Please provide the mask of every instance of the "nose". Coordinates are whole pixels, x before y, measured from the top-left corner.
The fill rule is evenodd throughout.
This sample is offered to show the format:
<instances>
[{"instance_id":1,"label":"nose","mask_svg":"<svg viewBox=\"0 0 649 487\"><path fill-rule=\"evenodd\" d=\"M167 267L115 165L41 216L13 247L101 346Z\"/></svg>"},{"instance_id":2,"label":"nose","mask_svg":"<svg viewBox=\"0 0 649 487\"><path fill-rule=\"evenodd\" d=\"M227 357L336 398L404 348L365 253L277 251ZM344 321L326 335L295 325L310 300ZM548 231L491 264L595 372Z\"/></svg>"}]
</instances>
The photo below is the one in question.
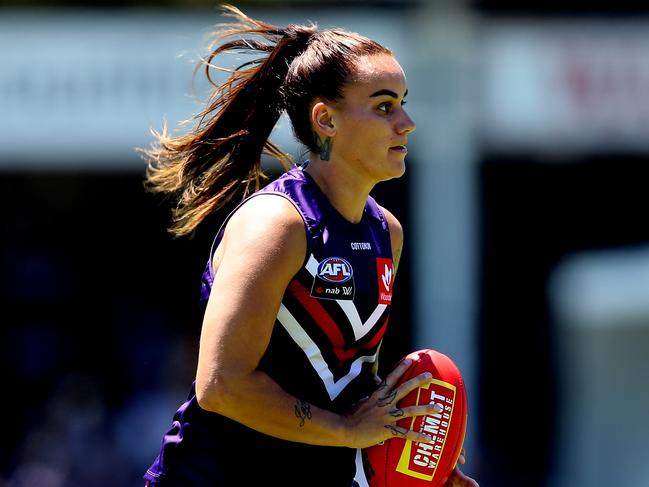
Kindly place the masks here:
<instances>
[{"instance_id":1,"label":"nose","mask_svg":"<svg viewBox=\"0 0 649 487\"><path fill-rule=\"evenodd\" d=\"M406 135L411 133L416 130L416 125L415 123L405 110L402 110L403 118L402 116L397 127L397 132L401 135Z\"/></svg>"}]
</instances>

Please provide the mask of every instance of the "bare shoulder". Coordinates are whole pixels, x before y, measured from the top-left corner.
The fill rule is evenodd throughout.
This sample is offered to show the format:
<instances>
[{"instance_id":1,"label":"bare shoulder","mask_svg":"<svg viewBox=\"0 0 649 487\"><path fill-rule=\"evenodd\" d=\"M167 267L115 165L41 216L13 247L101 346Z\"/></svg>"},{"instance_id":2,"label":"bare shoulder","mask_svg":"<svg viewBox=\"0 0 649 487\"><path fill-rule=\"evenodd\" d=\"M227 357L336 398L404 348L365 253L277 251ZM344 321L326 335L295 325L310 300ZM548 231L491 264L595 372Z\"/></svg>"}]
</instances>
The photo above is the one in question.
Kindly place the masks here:
<instances>
[{"instance_id":1,"label":"bare shoulder","mask_svg":"<svg viewBox=\"0 0 649 487\"><path fill-rule=\"evenodd\" d=\"M404 235L403 228L399 220L395 216L395 215L384 207L379 205L380 209L384 213L389 229L392 249L394 268L397 269L402 252Z\"/></svg>"},{"instance_id":2,"label":"bare shoulder","mask_svg":"<svg viewBox=\"0 0 649 487\"><path fill-rule=\"evenodd\" d=\"M380 205L380 208L384 214L389 227L391 238L393 242L398 241L402 241L404 236L403 228L399 220L395 217L393 213L388 210L384 207Z\"/></svg>"},{"instance_id":3,"label":"bare shoulder","mask_svg":"<svg viewBox=\"0 0 649 487\"><path fill-rule=\"evenodd\" d=\"M237 226L243 223L251 223L256 222L258 226L267 229L275 226L279 224L281 229L297 227L302 229L304 224L301 216L293 204L286 198L279 195L270 193L266 194L262 193L247 200L232 216L229 225Z\"/></svg>"},{"instance_id":4,"label":"bare shoulder","mask_svg":"<svg viewBox=\"0 0 649 487\"><path fill-rule=\"evenodd\" d=\"M257 266L271 266L275 264L291 270L297 271L301 265L306 251L306 231L301 215L288 199L274 194L260 194L249 199L233 214L226 226L222 242L217 251L214 264L216 269L220 257L226 253L231 256L240 254L247 261Z\"/></svg>"}]
</instances>

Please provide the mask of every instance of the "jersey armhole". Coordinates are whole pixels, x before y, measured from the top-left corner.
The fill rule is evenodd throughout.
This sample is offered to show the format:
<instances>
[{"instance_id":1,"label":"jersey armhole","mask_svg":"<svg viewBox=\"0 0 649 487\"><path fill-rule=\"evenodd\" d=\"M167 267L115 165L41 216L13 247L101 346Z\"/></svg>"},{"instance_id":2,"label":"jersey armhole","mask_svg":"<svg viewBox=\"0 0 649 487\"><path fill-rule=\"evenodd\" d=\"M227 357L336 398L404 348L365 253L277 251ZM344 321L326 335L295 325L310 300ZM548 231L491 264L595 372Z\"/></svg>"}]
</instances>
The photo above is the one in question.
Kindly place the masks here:
<instances>
[{"instance_id":1,"label":"jersey armhole","mask_svg":"<svg viewBox=\"0 0 649 487\"><path fill-rule=\"evenodd\" d=\"M371 195L368 199L368 203L374 216L378 219L381 225L387 236L388 242L388 246L390 253L390 258L393 259L394 257L392 247L392 240L389 222L382 208Z\"/></svg>"}]
</instances>

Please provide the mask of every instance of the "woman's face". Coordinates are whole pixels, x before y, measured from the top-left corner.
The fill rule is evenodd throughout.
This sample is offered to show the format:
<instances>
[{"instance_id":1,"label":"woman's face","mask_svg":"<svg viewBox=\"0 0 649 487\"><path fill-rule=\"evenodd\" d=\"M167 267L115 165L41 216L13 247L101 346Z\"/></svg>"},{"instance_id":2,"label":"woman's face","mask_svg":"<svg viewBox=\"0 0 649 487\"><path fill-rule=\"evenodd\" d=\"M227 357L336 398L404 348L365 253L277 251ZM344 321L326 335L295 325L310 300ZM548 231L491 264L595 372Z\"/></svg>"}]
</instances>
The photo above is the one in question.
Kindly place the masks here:
<instances>
[{"instance_id":1,"label":"woman's face","mask_svg":"<svg viewBox=\"0 0 649 487\"><path fill-rule=\"evenodd\" d=\"M336 133L333 137L332 156L340 159L350 168L354 168L371 181L377 182L399 177L404 173L408 136L417 127L404 109L407 88L404 72L393 56L385 54L362 57L358 63L356 77L344 87L342 98L332 105L332 123Z\"/></svg>"}]
</instances>

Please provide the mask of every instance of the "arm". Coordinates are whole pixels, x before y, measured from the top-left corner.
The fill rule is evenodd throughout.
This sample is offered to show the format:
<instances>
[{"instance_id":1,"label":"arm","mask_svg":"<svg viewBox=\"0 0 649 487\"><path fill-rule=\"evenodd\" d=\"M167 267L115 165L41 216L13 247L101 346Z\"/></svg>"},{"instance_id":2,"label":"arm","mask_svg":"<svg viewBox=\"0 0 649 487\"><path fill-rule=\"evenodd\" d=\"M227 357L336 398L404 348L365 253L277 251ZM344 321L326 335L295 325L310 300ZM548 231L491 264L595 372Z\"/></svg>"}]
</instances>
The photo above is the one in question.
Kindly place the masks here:
<instances>
[{"instance_id":1,"label":"arm","mask_svg":"<svg viewBox=\"0 0 649 487\"><path fill-rule=\"evenodd\" d=\"M285 288L302 264L306 248L306 235L302 219L290 203L283 198L272 195L261 195L253 198L239 209L230 220L215 256L216 273L211 295L206 308L201 336L196 382L197 399L201 407L221 414L266 434L289 440L312 444L359 447L375 444L396 434L418 441L427 441L423 434L391 427L397 418L391 415L397 400L414 388L431 379L422 377L412 380L395 389L395 383L407 367L397 370L386 380L389 400L377 393L364 402L363 406L346 415L339 415L308 404L282 390L269 376L256 368L267 347ZM407 412L412 415L431 413L428 406L418 406Z\"/></svg>"},{"instance_id":2,"label":"arm","mask_svg":"<svg viewBox=\"0 0 649 487\"><path fill-rule=\"evenodd\" d=\"M215 279L204 317L200 345L196 383L197 399L202 408L225 415L261 432L291 440L300 440L308 443L343 444L346 440L342 423L337 415L311 408L311 420L299 430L295 411L296 405L301 411L303 405L280 389L266 374L257 370L257 365L269 342L276 315L285 289L293 275L298 271L306 251L306 234L301 217L286 199L272 195L264 195L253 198L239 209L229 221L222 241L215 255Z\"/></svg>"}]
</instances>

